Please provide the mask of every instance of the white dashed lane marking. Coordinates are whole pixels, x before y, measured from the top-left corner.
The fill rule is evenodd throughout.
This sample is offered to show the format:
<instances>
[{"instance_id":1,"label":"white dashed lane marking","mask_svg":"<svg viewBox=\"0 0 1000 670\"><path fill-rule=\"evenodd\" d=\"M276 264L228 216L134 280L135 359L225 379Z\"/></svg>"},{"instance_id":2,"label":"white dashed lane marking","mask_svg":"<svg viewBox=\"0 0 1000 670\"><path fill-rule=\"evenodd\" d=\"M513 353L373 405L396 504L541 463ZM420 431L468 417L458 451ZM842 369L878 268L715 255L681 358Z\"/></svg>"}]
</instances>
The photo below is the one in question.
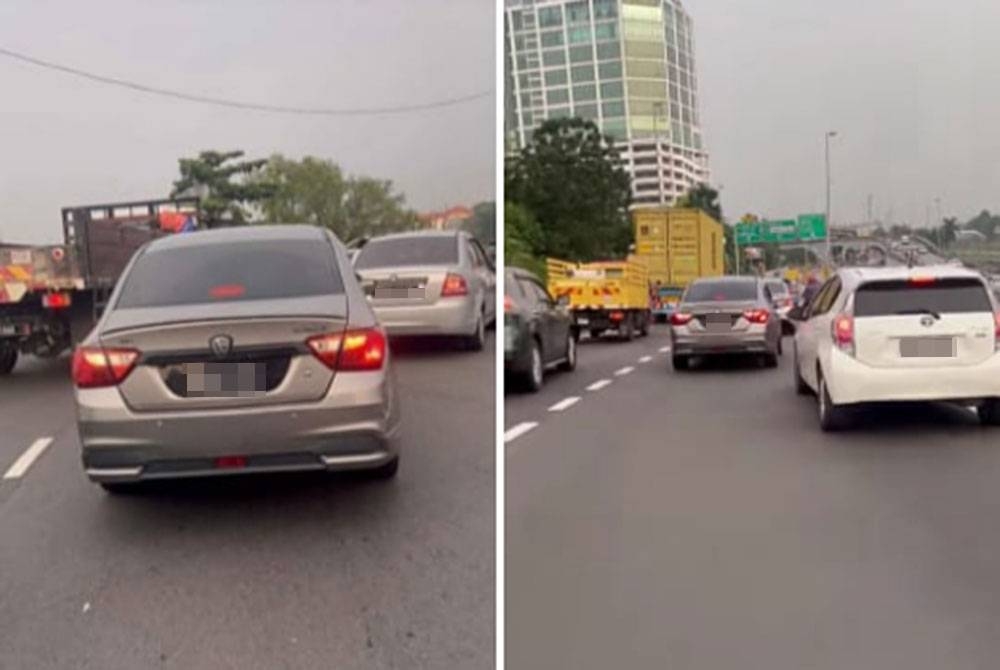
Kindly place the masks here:
<instances>
[{"instance_id":1,"label":"white dashed lane marking","mask_svg":"<svg viewBox=\"0 0 1000 670\"><path fill-rule=\"evenodd\" d=\"M52 437L45 437L38 439L28 447L3 475L4 480L20 479L53 441Z\"/></svg>"},{"instance_id":2,"label":"white dashed lane marking","mask_svg":"<svg viewBox=\"0 0 1000 670\"><path fill-rule=\"evenodd\" d=\"M548 408L548 412L562 412L580 401L580 397L572 396L574 397L568 397L555 404Z\"/></svg>"},{"instance_id":3,"label":"white dashed lane marking","mask_svg":"<svg viewBox=\"0 0 1000 670\"><path fill-rule=\"evenodd\" d=\"M647 363L651 361L652 360L652 356L647 356L642 357L638 359L639 363Z\"/></svg>"},{"instance_id":4,"label":"white dashed lane marking","mask_svg":"<svg viewBox=\"0 0 1000 670\"><path fill-rule=\"evenodd\" d=\"M670 351L672 347L668 346L664 346L664 347L659 348L659 352L662 353L666 353Z\"/></svg>"},{"instance_id":5,"label":"white dashed lane marking","mask_svg":"<svg viewBox=\"0 0 1000 670\"><path fill-rule=\"evenodd\" d=\"M587 391L596 391L600 390L604 388L612 383L612 381L608 379L604 379L597 381L586 387Z\"/></svg>"},{"instance_id":6,"label":"white dashed lane marking","mask_svg":"<svg viewBox=\"0 0 1000 670\"><path fill-rule=\"evenodd\" d=\"M538 426L538 422L523 422L506 431L504 435L504 442L507 443L512 441L525 434Z\"/></svg>"},{"instance_id":7,"label":"white dashed lane marking","mask_svg":"<svg viewBox=\"0 0 1000 670\"><path fill-rule=\"evenodd\" d=\"M623 376L629 374L634 371L635 368L631 366L627 366L620 369L615 372L615 376Z\"/></svg>"}]
</instances>

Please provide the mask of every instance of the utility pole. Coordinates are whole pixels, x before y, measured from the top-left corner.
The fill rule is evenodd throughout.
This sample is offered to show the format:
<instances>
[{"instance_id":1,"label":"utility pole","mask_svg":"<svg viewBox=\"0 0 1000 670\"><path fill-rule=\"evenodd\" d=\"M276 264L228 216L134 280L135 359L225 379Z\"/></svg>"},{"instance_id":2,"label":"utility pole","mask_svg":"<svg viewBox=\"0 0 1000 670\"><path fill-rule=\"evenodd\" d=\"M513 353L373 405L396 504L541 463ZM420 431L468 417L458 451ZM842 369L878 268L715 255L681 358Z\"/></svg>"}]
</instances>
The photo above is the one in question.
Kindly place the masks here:
<instances>
[{"instance_id":1,"label":"utility pole","mask_svg":"<svg viewBox=\"0 0 1000 670\"><path fill-rule=\"evenodd\" d=\"M826 223L826 251L827 261L832 267L832 244L831 231L832 227L831 216L831 181L830 158L830 140L837 135L837 131L827 131L825 138L826 189L826 207L825 211Z\"/></svg>"},{"instance_id":2,"label":"utility pole","mask_svg":"<svg viewBox=\"0 0 1000 670\"><path fill-rule=\"evenodd\" d=\"M873 222L873 195L868 193L867 204L867 222L870 226Z\"/></svg>"}]
</instances>

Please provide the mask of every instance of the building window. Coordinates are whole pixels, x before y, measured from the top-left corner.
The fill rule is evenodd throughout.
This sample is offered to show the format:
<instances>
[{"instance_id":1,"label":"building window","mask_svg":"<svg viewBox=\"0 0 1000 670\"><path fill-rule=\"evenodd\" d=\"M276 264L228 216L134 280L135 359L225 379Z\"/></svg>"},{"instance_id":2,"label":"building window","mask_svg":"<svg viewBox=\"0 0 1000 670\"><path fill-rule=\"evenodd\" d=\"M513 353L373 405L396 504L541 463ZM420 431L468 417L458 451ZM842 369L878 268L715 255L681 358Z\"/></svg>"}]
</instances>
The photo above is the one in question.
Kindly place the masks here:
<instances>
[{"instance_id":1,"label":"building window","mask_svg":"<svg viewBox=\"0 0 1000 670\"><path fill-rule=\"evenodd\" d=\"M617 79L622 77L622 65L620 61L610 61L599 64L599 74L600 78L605 80L610 79Z\"/></svg>"},{"instance_id":2,"label":"building window","mask_svg":"<svg viewBox=\"0 0 1000 670\"><path fill-rule=\"evenodd\" d=\"M550 31L541 33L541 43L543 47L561 46L564 42L562 29L557 31Z\"/></svg>"},{"instance_id":3,"label":"building window","mask_svg":"<svg viewBox=\"0 0 1000 670\"><path fill-rule=\"evenodd\" d=\"M514 30L520 30L523 26L522 11L516 10L510 13L510 19L511 25Z\"/></svg>"},{"instance_id":4,"label":"building window","mask_svg":"<svg viewBox=\"0 0 1000 670\"><path fill-rule=\"evenodd\" d=\"M594 30L595 37L597 41L612 40L618 38L617 24L613 22L596 24Z\"/></svg>"},{"instance_id":5,"label":"building window","mask_svg":"<svg viewBox=\"0 0 1000 670\"><path fill-rule=\"evenodd\" d=\"M623 85L621 81L609 82L601 83L600 88L602 98L622 98L624 93L623 89Z\"/></svg>"},{"instance_id":6,"label":"building window","mask_svg":"<svg viewBox=\"0 0 1000 670\"><path fill-rule=\"evenodd\" d=\"M552 50L543 52L542 59L543 65L547 67L552 66L565 65L566 61L566 55L564 50L560 49L558 50Z\"/></svg>"},{"instance_id":7,"label":"building window","mask_svg":"<svg viewBox=\"0 0 1000 670\"><path fill-rule=\"evenodd\" d=\"M522 113L522 124L526 127L530 127L533 123L533 115L531 111L526 111Z\"/></svg>"},{"instance_id":8,"label":"building window","mask_svg":"<svg viewBox=\"0 0 1000 670\"><path fill-rule=\"evenodd\" d=\"M569 49L570 55L570 63L579 63L593 60L593 49L589 44L584 46L574 46Z\"/></svg>"},{"instance_id":9,"label":"building window","mask_svg":"<svg viewBox=\"0 0 1000 670\"><path fill-rule=\"evenodd\" d=\"M539 26L542 27L557 26L562 25L562 19L560 7L556 6L554 7L547 7L539 8L538 13Z\"/></svg>"},{"instance_id":10,"label":"building window","mask_svg":"<svg viewBox=\"0 0 1000 670\"><path fill-rule=\"evenodd\" d=\"M566 70L561 68L561 69L546 71L545 74L545 82L546 86L552 86L563 85L567 83L567 74Z\"/></svg>"},{"instance_id":11,"label":"building window","mask_svg":"<svg viewBox=\"0 0 1000 670\"><path fill-rule=\"evenodd\" d=\"M603 115L606 117L623 117L625 114L625 108L623 100L604 102L602 106Z\"/></svg>"},{"instance_id":12,"label":"building window","mask_svg":"<svg viewBox=\"0 0 1000 670\"><path fill-rule=\"evenodd\" d=\"M549 119L553 119L568 118L571 116L570 109L567 105L566 107L550 108L548 116Z\"/></svg>"},{"instance_id":13,"label":"building window","mask_svg":"<svg viewBox=\"0 0 1000 670\"><path fill-rule=\"evenodd\" d=\"M580 102L596 100L597 94L595 85L582 85L573 87L573 99Z\"/></svg>"},{"instance_id":14,"label":"building window","mask_svg":"<svg viewBox=\"0 0 1000 670\"><path fill-rule=\"evenodd\" d=\"M660 79L666 79L666 67L662 61L635 60L629 59L626 64L626 69L629 77L636 77Z\"/></svg>"},{"instance_id":15,"label":"building window","mask_svg":"<svg viewBox=\"0 0 1000 670\"><path fill-rule=\"evenodd\" d=\"M594 69L592 65L579 65L577 66L572 66L571 73L572 78L575 83L594 81Z\"/></svg>"},{"instance_id":16,"label":"building window","mask_svg":"<svg viewBox=\"0 0 1000 670\"><path fill-rule=\"evenodd\" d=\"M576 104L574 108L575 116L589 120L596 120L598 117L598 108L596 104Z\"/></svg>"},{"instance_id":17,"label":"building window","mask_svg":"<svg viewBox=\"0 0 1000 670\"><path fill-rule=\"evenodd\" d=\"M579 1L566 4L567 23L572 23L589 22L590 18L588 3L584 1Z\"/></svg>"},{"instance_id":18,"label":"building window","mask_svg":"<svg viewBox=\"0 0 1000 670\"><path fill-rule=\"evenodd\" d=\"M620 45L616 42L611 42L609 43L602 43L597 45L597 56L598 60L603 60L616 59L620 58L621 52Z\"/></svg>"},{"instance_id":19,"label":"building window","mask_svg":"<svg viewBox=\"0 0 1000 670\"><path fill-rule=\"evenodd\" d=\"M611 120L605 119L603 126L604 133L617 140L623 140L627 138L627 127L624 119L619 119Z\"/></svg>"},{"instance_id":20,"label":"building window","mask_svg":"<svg viewBox=\"0 0 1000 670\"><path fill-rule=\"evenodd\" d=\"M572 44L587 43L591 41L591 30L589 26L583 26L585 27L570 28L568 32L568 41Z\"/></svg>"},{"instance_id":21,"label":"building window","mask_svg":"<svg viewBox=\"0 0 1000 670\"><path fill-rule=\"evenodd\" d=\"M546 95L547 101L549 105L569 103L569 96L568 89L564 88L560 88L549 90Z\"/></svg>"},{"instance_id":22,"label":"building window","mask_svg":"<svg viewBox=\"0 0 1000 670\"><path fill-rule=\"evenodd\" d=\"M617 17L617 0L594 0L593 5L595 19L606 18L613 18Z\"/></svg>"}]
</instances>

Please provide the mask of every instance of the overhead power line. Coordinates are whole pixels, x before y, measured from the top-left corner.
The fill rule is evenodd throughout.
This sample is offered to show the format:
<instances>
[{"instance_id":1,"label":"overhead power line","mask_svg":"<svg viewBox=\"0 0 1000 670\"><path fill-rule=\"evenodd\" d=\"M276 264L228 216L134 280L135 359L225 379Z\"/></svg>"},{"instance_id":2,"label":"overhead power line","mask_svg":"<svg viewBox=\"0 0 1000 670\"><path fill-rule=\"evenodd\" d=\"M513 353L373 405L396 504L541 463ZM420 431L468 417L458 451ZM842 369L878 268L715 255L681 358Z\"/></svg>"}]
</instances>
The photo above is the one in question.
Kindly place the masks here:
<instances>
[{"instance_id":1,"label":"overhead power line","mask_svg":"<svg viewBox=\"0 0 1000 670\"><path fill-rule=\"evenodd\" d=\"M285 114L323 116L349 116L401 114L443 108L462 104L491 96L493 91L483 91L456 97L425 102L381 107L325 108L300 107L239 101L196 94L148 85L99 74L37 58L26 54L0 47L0 56L27 63L46 69L56 71L105 84L128 89L144 93L204 104L244 110Z\"/></svg>"}]
</instances>

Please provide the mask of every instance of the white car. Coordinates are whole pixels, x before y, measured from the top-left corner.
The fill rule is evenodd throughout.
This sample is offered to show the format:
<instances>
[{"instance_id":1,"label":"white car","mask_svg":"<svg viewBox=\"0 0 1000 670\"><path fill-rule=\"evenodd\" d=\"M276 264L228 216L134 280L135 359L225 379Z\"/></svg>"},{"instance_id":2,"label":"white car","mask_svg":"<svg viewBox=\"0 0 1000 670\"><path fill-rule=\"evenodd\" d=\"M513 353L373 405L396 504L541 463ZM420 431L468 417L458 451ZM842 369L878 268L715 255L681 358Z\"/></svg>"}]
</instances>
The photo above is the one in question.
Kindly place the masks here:
<instances>
[{"instance_id":1,"label":"white car","mask_svg":"<svg viewBox=\"0 0 1000 670\"><path fill-rule=\"evenodd\" d=\"M790 315L795 322L793 371L795 388L801 394L816 393L821 429L834 430L845 425L847 407L864 403L912 401L944 401L976 406L983 424L1000 425L1000 322L993 296L982 274L953 266L930 266L910 268L844 268L831 277L808 305L794 309Z\"/></svg>"}]
</instances>

